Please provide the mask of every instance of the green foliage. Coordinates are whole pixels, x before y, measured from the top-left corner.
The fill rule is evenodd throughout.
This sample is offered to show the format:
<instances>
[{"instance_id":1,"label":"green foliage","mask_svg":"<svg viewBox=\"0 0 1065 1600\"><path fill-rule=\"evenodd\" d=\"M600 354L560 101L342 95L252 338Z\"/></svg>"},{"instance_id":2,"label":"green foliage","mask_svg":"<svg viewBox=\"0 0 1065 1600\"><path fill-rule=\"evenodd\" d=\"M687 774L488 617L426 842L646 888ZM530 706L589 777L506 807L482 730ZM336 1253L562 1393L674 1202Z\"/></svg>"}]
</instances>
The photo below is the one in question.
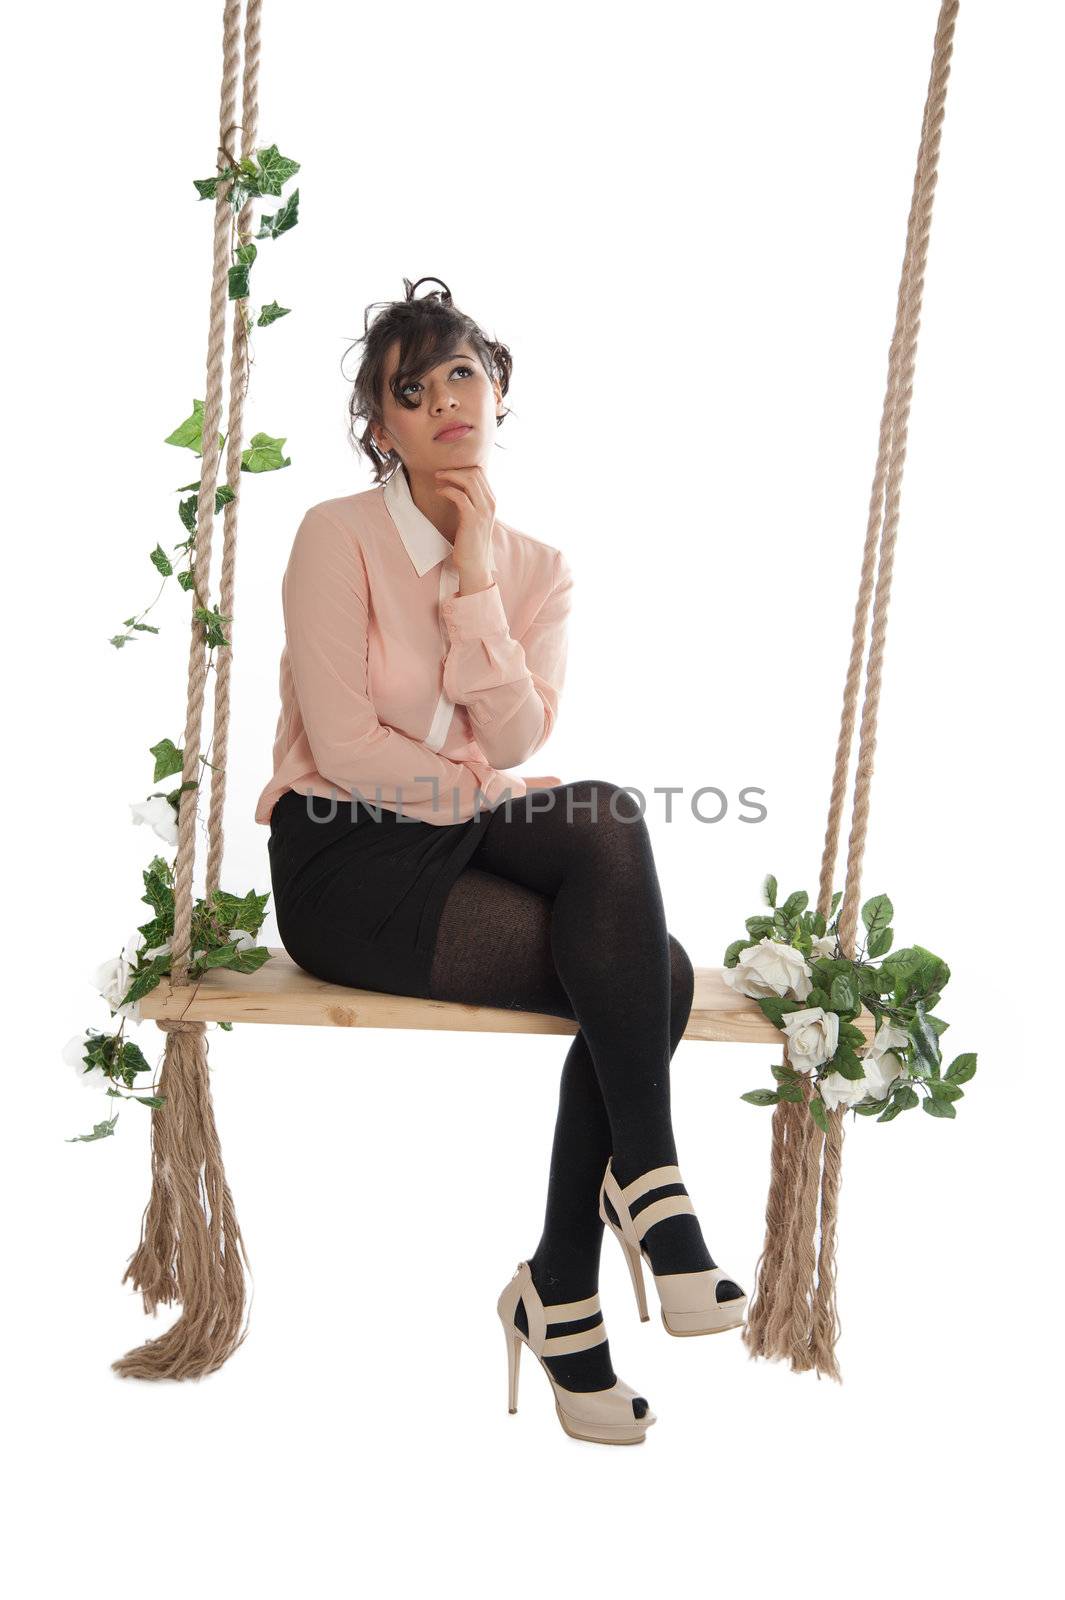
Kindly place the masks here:
<instances>
[{"instance_id":1,"label":"green foliage","mask_svg":"<svg viewBox=\"0 0 1065 1600\"><path fill-rule=\"evenodd\" d=\"M281 196L284 187L300 167L271 144L206 179L192 180L200 199L221 199L231 210L228 293L243 324L246 348L253 328L267 328L292 312L274 299L262 305L254 322L247 306L253 271L259 269L259 241L277 239L297 226L300 214L298 188L272 212L261 216L254 240L239 219L249 199ZM190 980L221 967L246 974L256 972L269 957L269 949L254 942L264 919L269 895L251 891L239 896L220 889L193 905L188 949L182 953ZM163 584L148 608L123 620L123 630L109 641L118 650L142 634L159 634L159 627L144 620L161 595L167 579L174 578L180 590L193 596L192 621L200 627L204 647L210 652L231 646L226 627L233 620L211 603L197 570L196 547L202 478L178 487L177 516L186 537L168 549L156 540L147 557ZM141 875L151 918L138 928L145 942L128 970L129 978L117 1008L135 1004L172 973L175 912L174 867L157 854ZM153 1091L129 1094L138 1076L152 1071L139 1047L124 1037L125 1014L113 1033L87 1029L83 1043L84 1072L99 1072L108 1096L134 1099L155 1111L164 1109L164 1099ZM286 437L259 430L241 452L240 473L264 475L292 465L284 452ZM190 412L171 429L164 442L202 459L205 449L206 401L195 397ZM149 747L154 763L152 781L155 785L183 772L186 751L165 737ZM198 780L184 780L168 791L156 790L152 798L166 798L179 819L182 794L198 788ZM237 496L233 484L215 484L212 513L218 517ZM113 1135L118 1112L76 1140L91 1142ZM212 470L216 470L227 435L220 433L210 441ZM170 833L146 813L166 838ZM201 754L198 765L211 765Z\"/></svg>"},{"instance_id":2,"label":"green foliage","mask_svg":"<svg viewBox=\"0 0 1065 1600\"><path fill-rule=\"evenodd\" d=\"M892 950L894 905L886 894L873 895L859 910L866 940L852 960L844 955L839 940L839 910L843 891L833 893L828 917L809 907L809 894L799 889L778 905L778 879L768 874L762 883L762 898L768 909L744 920L748 936L729 943L724 958L725 969L735 970L764 940L791 948L795 977L784 993L752 996L765 1016L786 1036L790 1019L797 1012L814 1013L801 1024L805 1041L809 1026L814 1042L808 1055L799 1045L799 1068L787 1062L772 1067L776 1088L750 1090L740 1098L759 1106L803 1102L803 1075L812 1079L809 1113L821 1129L827 1130L827 1108L819 1087L830 1074L856 1084L865 1078L869 1041L856 1020L865 1012L902 1033L906 1043L889 1047L902 1069L881 1099L875 1094L884 1077L879 1072L862 1099L852 1099L853 1113L887 1123L920 1104L929 1115L947 1120L956 1116L955 1104L976 1071L976 1054L958 1054L944 1073L940 1038L950 1024L933 1013L950 978L950 968L938 955L917 944ZM807 995L797 998L808 983Z\"/></svg>"}]
</instances>

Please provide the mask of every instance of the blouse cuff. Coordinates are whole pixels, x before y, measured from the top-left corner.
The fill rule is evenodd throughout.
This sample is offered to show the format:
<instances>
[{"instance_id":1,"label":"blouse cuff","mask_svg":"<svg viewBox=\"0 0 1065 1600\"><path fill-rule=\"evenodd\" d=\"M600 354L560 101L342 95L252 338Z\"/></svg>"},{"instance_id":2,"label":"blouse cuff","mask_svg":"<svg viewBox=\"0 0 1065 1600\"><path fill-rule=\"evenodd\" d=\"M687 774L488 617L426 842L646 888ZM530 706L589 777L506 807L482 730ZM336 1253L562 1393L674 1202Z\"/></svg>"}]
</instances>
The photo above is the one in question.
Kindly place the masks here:
<instances>
[{"instance_id":1,"label":"blouse cuff","mask_svg":"<svg viewBox=\"0 0 1065 1600\"><path fill-rule=\"evenodd\" d=\"M464 595L456 594L441 602L441 609L450 639L454 641L480 638L510 630L497 581L488 588Z\"/></svg>"}]
</instances>

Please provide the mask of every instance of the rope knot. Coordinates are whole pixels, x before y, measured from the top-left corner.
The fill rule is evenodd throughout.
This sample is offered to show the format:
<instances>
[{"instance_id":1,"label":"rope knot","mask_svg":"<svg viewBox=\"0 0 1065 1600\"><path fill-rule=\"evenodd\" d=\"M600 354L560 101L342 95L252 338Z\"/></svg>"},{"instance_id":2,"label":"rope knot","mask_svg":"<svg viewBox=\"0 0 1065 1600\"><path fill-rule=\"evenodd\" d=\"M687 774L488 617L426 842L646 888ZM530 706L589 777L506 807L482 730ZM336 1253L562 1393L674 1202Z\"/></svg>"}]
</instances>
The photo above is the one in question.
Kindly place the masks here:
<instances>
[{"instance_id":1,"label":"rope knot","mask_svg":"<svg viewBox=\"0 0 1065 1600\"><path fill-rule=\"evenodd\" d=\"M156 1018L157 1027L166 1032L206 1033L206 1022L201 1020L182 1018Z\"/></svg>"}]
</instances>

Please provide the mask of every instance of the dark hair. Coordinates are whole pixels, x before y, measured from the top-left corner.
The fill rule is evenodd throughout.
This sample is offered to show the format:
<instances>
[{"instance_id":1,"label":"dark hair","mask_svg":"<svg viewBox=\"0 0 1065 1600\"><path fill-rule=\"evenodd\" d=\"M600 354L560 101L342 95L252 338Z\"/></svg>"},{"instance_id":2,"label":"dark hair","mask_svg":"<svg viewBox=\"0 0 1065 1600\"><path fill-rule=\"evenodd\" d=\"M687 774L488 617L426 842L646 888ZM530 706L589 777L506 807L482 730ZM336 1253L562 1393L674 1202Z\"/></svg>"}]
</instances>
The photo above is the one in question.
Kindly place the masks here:
<instances>
[{"instance_id":1,"label":"dark hair","mask_svg":"<svg viewBox=\"0 0 1065 1600\"><path fill-rule=\"evenodd\" d=\"M372 426L383 422L382 391L385 356L394 339L400 339L399 362L389 388L398 404L414 410L417 404L401 394L402 386L417 379L462 342L468 342L477 354L490 379L498 378L502 394L507 394L513 363L508 346L488 338L474 320L454 306L449 288L439 278L421 278L413 285L404 277L405 300L372 303L364 312L364 336L354 343L365 345L349 403L350 437L372 462L375 482L381 483L397 469L400 461L395 452L381 453L372 437ZM442 288L415 299L413 290L425 281L441 284ZM370 324L370 312L378 306L383 308ZM360 435L356 428L361 419L366 423ZM505 418L497 416L497 428Z\"/></svg>"}]
</instances>

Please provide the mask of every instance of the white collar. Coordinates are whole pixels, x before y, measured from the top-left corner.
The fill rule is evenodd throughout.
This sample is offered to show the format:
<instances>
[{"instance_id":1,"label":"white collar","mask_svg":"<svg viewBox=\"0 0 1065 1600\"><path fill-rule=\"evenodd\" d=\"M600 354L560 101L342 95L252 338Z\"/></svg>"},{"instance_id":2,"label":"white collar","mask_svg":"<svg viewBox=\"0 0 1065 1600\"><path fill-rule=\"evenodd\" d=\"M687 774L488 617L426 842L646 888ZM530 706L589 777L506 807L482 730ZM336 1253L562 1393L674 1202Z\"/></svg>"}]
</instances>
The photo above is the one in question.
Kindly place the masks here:
<instances>
[{"instance_id":1,"label":"white collar","mask_svg":"<svg viewBox=\"0 0 1065 1600\"><path fill-rule=\"evenodd\" d=\"M411 562L420 577L441 561L453 557L453 546L414 503L404 468L401 463L382 487L384 502L398 531ZM497 571L495 564L490 561L490 570L494 575Z\"/></svg>"}]
</instances>

